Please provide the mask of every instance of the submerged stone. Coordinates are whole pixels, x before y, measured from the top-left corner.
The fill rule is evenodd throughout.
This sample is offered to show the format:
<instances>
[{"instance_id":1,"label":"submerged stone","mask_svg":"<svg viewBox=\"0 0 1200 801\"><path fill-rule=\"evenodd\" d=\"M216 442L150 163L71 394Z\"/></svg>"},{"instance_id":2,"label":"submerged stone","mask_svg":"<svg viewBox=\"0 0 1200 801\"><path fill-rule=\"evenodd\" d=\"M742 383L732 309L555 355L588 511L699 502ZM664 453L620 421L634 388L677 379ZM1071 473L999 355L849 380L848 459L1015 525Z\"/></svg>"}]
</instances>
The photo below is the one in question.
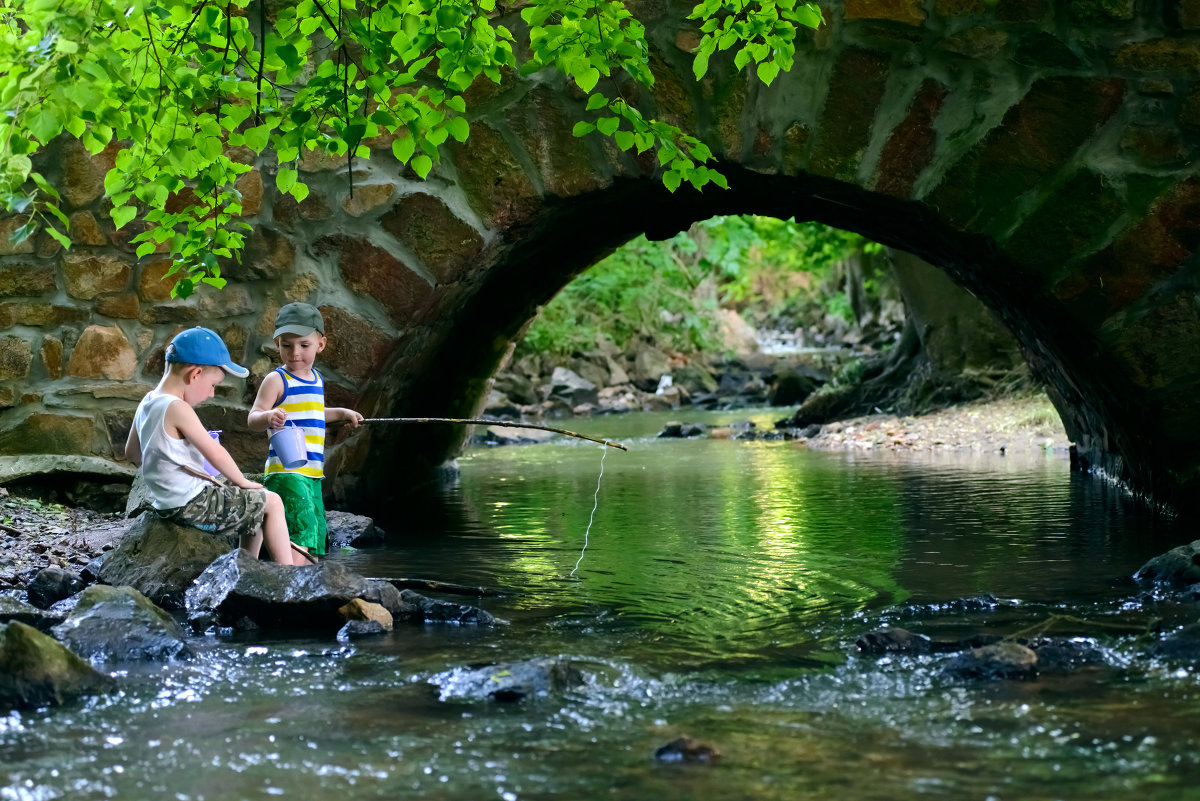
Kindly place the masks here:
<instances>
[{"instance_id":1,"label":"submerged stone","mask_svg":"<svg viewBox=\"0 0 1200 801\"><path fill-rule=\"evenodd\" d=\"M896 653L905 654L927 654L933 651L930 638L914 633L902 628L887 628L881 630L870 632L859 637L856 643L858 650L865 654L876 655Z\"/></svg>"},{"instance_id":2,"label":"submerged stone","mask_svg":"<svg viewBox=\"0 0 1200 801\"><path fill-rule=\"evenodd\" d=\"M80 696L106 692L116 687L113 679L97 671L84 660L50 637L25 624L15 621L0 625L0 709L25 708L47 705L60 705Z\"/></svg>"},{"instance_id":3,"label":"submerged stone","mask_svg":"<svg viewBox=\"0 0 1200 801\"><path fill-rule=\"evenodd\" d=\"M76 653L94 662L156 661L191 657L192 653L185 640L183 630L170 615L132 587L117 587L94 585L80 593L77 603L62 623L54 628L53 633Z\"/></svg>"},{"instance_id":4,"label":"submerged stone","mask_svg":"<svg viewBox=\"0 0 1200 801\"><path fill-rule=\"evenodd\" d=\"M1163 585L1182 589L1200 581L1200 540L1196 540L1188 544L1177 547L1146 562L1133 576L1137 582Z\"/></svg>"},{"instance_id":5,"label":"submerged stone","mask_svg":"<svg viewBox=\"0 0 1200 801\"><path fill-rule=\"evenodd\" d=\"M1009 641L1002 641L995 644L978 648L952 658L946 664L942 671L942 675L947 678L989 681L1004 679L1032 680L1036 678L1038 658L1036 653L1028 647Z\"/></svg>"},{"instance_id":6,"label":"submerged stone","mask_svg":"<svg viewBox=\"0 0 1200 801\"><path fill-rule=\"evenodd\" d=\"M584 683L582 675L567 659L554 657L514 663L504 663L478 668L456 668L433 677L430 681L440 689L439 700L461 699L474 700L491 699L504 702L518 701L528 697L537 697L565 691Z\"/></svg>"},{"instance_id":7,"label":"submerged stone","mask_svg":"<svg viewBox=\"0 0 1200 801\"><path fill-rule=\"evenodd\" d=\"M40 609L9 594L0 594L0 624L16 621L35 627L44 631L49 629L54 625L62 621L63 616L51 611Z\"/></svg>"},{"instance_id":8,"label":"submerged stone","mask_svg":"<svg viewBox=\"0 0 1200 801\"><path fill-rule=\"evenodd\" d=\"M662 746L655 751L655 760L666 763L703 764L711 764L717 761L721 756L721 752L715 747L686 736L682 736Z\"/></svg>"}]
</instances>

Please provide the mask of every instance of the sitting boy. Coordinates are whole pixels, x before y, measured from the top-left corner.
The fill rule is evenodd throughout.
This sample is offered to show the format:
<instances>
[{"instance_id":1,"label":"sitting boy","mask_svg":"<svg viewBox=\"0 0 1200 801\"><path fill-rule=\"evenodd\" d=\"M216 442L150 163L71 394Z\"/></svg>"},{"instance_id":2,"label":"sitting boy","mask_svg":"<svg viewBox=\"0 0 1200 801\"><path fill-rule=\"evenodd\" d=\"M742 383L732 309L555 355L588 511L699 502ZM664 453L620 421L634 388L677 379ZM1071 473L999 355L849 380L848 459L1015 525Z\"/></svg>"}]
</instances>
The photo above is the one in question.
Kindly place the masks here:
<instances>
[{"instance_id":1,"label":"sitting boy","mask_svg":"<svg viewBox=\"0 0 1200 801\"><path fill-rule=\"evenodd\" d=\"M156 513L179 524L218 534L237 534L241 547L257 557L264 540L272 560L283 565L308 564L306 559L291 548L280 496L245 478L225 448L211 438L193 408L211 397L227 373L240 377L248 376L248 369L233 363L224 342L211 330L197 327L179 333L166 348L166 365L162 381L140 401L125 447L126 458L140 467ZM202 478L205 459L232 483L219 487Z\"/></svg>"}]
</instances>

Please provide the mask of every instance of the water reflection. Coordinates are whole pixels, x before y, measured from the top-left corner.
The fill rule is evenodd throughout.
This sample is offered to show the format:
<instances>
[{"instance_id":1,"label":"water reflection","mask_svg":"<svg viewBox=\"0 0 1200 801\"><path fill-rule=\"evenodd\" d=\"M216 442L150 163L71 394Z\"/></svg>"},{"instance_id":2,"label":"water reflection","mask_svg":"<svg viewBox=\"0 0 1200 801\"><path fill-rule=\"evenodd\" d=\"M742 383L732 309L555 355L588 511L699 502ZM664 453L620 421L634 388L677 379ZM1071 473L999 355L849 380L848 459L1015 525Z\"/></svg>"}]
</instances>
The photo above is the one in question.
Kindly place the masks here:
<instances>
[{"instance_id":1,"label":"water reflection","mask_svg":"<svg viewBox=\"0 0 1200 801\"><path fill-rule=\"evenodd\" d=\"M121 694L69 707L0 717L0 799L323 798L539 799L552 797L821 799L1102 798L1185 798L1199 780L1200 680L1192 669L1150 661L1132 630L1095 636L1100 665L1035 682L971 686L941 678L939 656L862 659L852 652L855 637L878 625L901 624L951 638L983 630L1008 633L1060 612L1091 620L1144 620L1165 610L1142 607L1127 578L1146 558L1191 537L1101 484L1069 475L1065 458L813 453L787 442L657 441L661 418L633 416L579 424L584 432L624 438L632 451L609 454L586 550L574 577L592 510L601 454L596 446L557 441L547 446L477 450L462 460L462 480L439 497L409 504L383 525L396 537L391 547L333 556L367 575L428 577L508 591L482 604L507 622L493 630L427 625L342 647L329 638L282 638L259 633L198 640L192 662L128 671ZM458 698L438 701L437 676L468 666L561 655L582 671L580 687L513 705ZM713 742L724 754L714 769L655 765L653 749L683 732Z\"/></svg>"}]
</instances>

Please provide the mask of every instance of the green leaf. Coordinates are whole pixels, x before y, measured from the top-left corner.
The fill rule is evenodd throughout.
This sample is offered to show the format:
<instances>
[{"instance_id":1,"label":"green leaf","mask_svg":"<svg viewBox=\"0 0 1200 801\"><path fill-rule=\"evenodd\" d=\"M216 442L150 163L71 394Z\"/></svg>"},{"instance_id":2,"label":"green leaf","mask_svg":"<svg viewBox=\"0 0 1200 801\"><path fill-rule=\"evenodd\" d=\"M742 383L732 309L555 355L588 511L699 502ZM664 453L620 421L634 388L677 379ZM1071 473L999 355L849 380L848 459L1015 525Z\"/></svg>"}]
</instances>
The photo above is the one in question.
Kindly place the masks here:
<instances>
[{"instance_id":1,"label":"green leaf","mask_svg":"<svg viewBox=\"0 0 1200 801\"><path fill-rule=\"evenodd\" d=\"M423 179L427 177L432 167L433 161L426 155L422 154L413 158L410 166L417 175Z\"/></svg>"},{"instance_id":2,"label":"green leaf","mask_svg":"<svg viewBox=\"0 0 1200 801\"><path fill-rule=\"evenodd\" d=\"M666 171L663 176L663 181L664 185L669 191L673 193L677 190L681 183L681 177L676 171Z\"/></svg>"},{"instance_id":3,"label":"green leaf","mask_svg":"<svg viewBox=\"0 0 1200 801\"><path fill-rule=\"evenodd\" d=\"M127 205L114 207L111 214L115 227L119 230L136 216L137 212L135 207Z\"/></svg>"},{"instance_id":4,"label":"green leaf","mask_svg":"<svg viewBox=\"0 0 1200 801\"><path fill-rule=\"evenodd\" d=\"M596 85L600 77L600 72L594 67L589 67L574 75L575 81L579 88L586 92L590 92Z\"/></svg>"},{"instance_id":5,"label":"green leaf","mask_svg":"<svg viewBox=\"0 0 1200 801\"><path fill-rule=\"evenodd\" d=\"M735 67L738 71L742 70L751 60L751 55L748 48L744 47L738 51L734 58Z\"/></svg>"},{"instance_id":6,"label":"green leaf","mask_svg":"<svg viewBox=\"0 0 1200 801\"><path fill-rule=\"evenodd\" d=\"M298 170L287 168L280 168L276 176L276 186L280 192L287 193L296 183L298 175Z\"/></svg>"},{"instance_id":7,"label":"green leaf","mask_svg":"<svg viewBox=\"0 0 1200 801\"><path fill-rule=\"evenodd\" d=\"M71 246L71 239L62 232L51 226L46 227L46 233L56 240L65 249L69 250Z\"/></svg>"},{"instance_id":8,"label":"green leaf","mask_svg":"<svg viewBox=\"0 0 1200 801\"><path fill-rule=\"evenodd\" d=\"M392 145L392 152L396 159L403 164L407 162L412 156L415 148L415 138L409 135L393 140Z\"/></svg>"},{"instance_id":9,"label":"green leaf","mask_svg":"<svg viewBox=\"0 0 1200 801\"><path fill-rule=\"evenodd\" d=\"M291 186L289 191L292 196L297 202L301 202L306 199L309 194L309 188L305 183L298 181Z\"/></svg>"},{"instance_id":10,"label":"green leaf","mask_svg":"<svg viewBox=\"0 0 1200 801\"><path fill-rule=\"evenodd\" d=\"M634 132L623 130L618 130L614 136L615 142L620 149L627 151L634 145L635 137Z\"/></svg>"},{"instance_id":11,"label":"green leaf","mask_svg":"<svg viewBox=\"0 0 1200 801\"><path fill-rule=\"evenodd\" d=\"M780 70L779 66L774 62L761 62L757 68L757 74L760 80L765 84L769 86L778 74Z\"/></svg>"},{"instance_id":12,"label":"green leaf","mask_svg":"<svg viewBox=\"0 0 1200 801\"><path fill-rule=\"evenodd\" d=\"M245 145L258 153L265 149L268 143L270 131L270 127L266 125L262 125L246 130L243 136L243 140Z\"/></svg>"},{"instance_id":13,"label":"green leaf","mask_svg":"<svg viewBox=\"0 0 1200 801\"><path fill-rule=\"evenodd\" d=\"M153 242L145 242L138 247L136 251L136 256L139 260L155 252L156 248L156 244Z\"/></svg>"},{"instance_id":14,"label":"green leaf","mask_svg":"<svg viewBox=\"0 0 1200 801\"><path fill-rule=\"evenodd\" d=\"M607 105L608 99L603 94L595 93L589 96L586 107L586 111L592 111L598 109Z\"/></svg>"},{"instance_id":15,"label":"green leaf","mask_svg":"<svg viewBox=\"0 0 1200 801\"><path fill-rule=\"evenodd\" d=\"M602 133L610 136L616 132L620 124L619 118L615 117L602 117L596 121L596 128Z\"/></svg>"},{"instance_id":16,"label":"green leaf","mask_svg":"<svg viewBox=\"0 0 1200 801\"><path fill-rule=\"evenodd\" d=\"M467 121L464 117L453 117L446 126L451 136L459 142L465 142L469 136L469 125Z\"/></svg>"},{"instance_id":17,"label":"green leaf","mask_svg":"<svg viewBox=\"0 0 1200 801\"><path fill-rule=\"evenodd\" d=\"M574 137L581 137L596 130L596 126L594 124L583 121L578 121L573 127L572 132Z\"/></svg>"},{"instance_id":18,"label":"green leaf","mask_svg":"<svg viewBox=\"0 0 1200 801\"><path fill-rule=\"evenodd\" d=\"M696 79L699 80L704 77L707 71L709 63L709 54L702 51L696 55L693 64L693 71Z\"/></svg>"}]
</instances>

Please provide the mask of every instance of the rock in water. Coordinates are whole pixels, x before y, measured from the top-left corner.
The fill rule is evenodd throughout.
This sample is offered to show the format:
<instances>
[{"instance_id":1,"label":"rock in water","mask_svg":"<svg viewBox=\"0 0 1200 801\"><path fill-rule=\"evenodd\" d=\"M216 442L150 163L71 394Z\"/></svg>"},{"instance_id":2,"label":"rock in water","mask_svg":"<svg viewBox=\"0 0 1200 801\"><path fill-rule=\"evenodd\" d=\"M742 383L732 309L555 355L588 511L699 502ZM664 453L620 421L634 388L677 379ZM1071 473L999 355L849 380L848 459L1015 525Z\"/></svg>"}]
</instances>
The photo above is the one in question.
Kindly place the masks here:
<instances>
[{"instance_id":1,"label":"rock in water","mask_svg":"<svg viewBox=\"0 0 1200 801\"><path fill-rule=\"evenodd\" d=\"M710 764L716 762L721 756L720 751L714 747L687 736L683 736L655 750L655 757L659 762L693 764Z\"/></svg>"},{"instance_id":2,"label":"rock in water","mask_svg":"<svg viewBox=\"0 0 1200 801\"><path fill-rule=\"evenodd\" d=\"M95 585L81 592L77 603L64 622L54 628L53 633L77 654L94 662L156 661L190 657L192 653L186 642L184 633L179 625L170 615L133 588Z\"/></svg>"},{"instance_id":3,"label":"rock in water","mask_svg":"<svg viewBox=\"0 0 1200 801\"><path fill-rule=\"evenodd\" d=\"M55 603L73 595L83 589L84 583L80 578L60 567L52 565L38 572L27 588L28 597L31 604L42 609L47 609Z\"/></svg>"},{"instance_id":4,"label":"rock in water","mask_svg":"<svg viewBox=\"0 0 1200 801\"><path fill-rule=\"evenodd\" d=\"M891 653L914 654L929 654L932 650L931 639L923 635L919 635L902 628L888 628L867 633L858 638L856 645L860 652L865 654L878 655Z\"/></svg>"},{"instance_id":5,"label":"rock in water","mask_svg":"<svg viewBox=\"0 0 1200 801\"><path fill-rule=\"evenodd\" d=\"M514 663L503 663L474 669L458 668L434 676L430 681L440 689L440 700L458 699L477 700L492 699L505 702L513 702L529 697L546 696L553 692L561 692L582 684L582 676L569 660L558 658L543 658Z\"/></svg>"},{"instance_id":6,"label":"rock in water","mask_svg":"<svg viewBox=\"0 0 1200 801\"><path fill-rule=\"evenodd\" d=\"M244 617L265 628L337 630L345 623L338 610L356 598L380 605L398 619L411 619L421 612L402 599L400 591L387 582L363 577L334 562L326 560L315 565L300 567L283 566L258 560L240 549L216 559L198 578L186 595L187 616L194 622L211 620L223 625L231 625Z\"/></svg>"},{"instance_id":7,"label":"rock in water","mask_svg":"<svg viewBox=\"0 0 1200 801\"><path fill-rule=\"evenodd\" d=\"M1185 588L1200 581L1200 539L1186 545L1180 546L1150 560L1135 573L1134 579L1140 582L1165 585L1180 589Z\"/></svg>"},{"instance_id":8,"label":"rock in water","mask_svg":"<svg viewBox=\"0 0 1200 801\"><path fill-rule=\"evenodd\" d=\"M182 609L184 594L198 576L217 558L229 552L235 545L229 540L164 520L153 512L144 512L137 519L115 549L107 555L97 572L100 582L115 586L129 586L135 588L154 603L167 609Z\"/></svg>"},{"instance_id":9,"label":"rock in water","mask_svg":"<svg viewBox=\"0 0 1200 801\"><path fill-rule=\"evenodd\" d=\"M948 661L942 672L948 678L983 680L1013 679L1031 680L1037 677L1037 654L1027 647L1014 642L1002 641L995 644L975 649L955 657Z\"/></svg>"},{"instance_id":10,"label":"rock in water","mask_svg":"<svg viewBox=\"0 0 1200 801\"><path fill-rule=\"evenodd\" d=\"M96 670L84 660L50 637L25 624L14 621L0 626L0 709L25 708L49 704L60 705L76 697L106 692L115 688L114 680Z\"/></svg>"},{"instance_id":11,"label":"rock in water","mask_svg":"<svg viewBox=\"0 0 1200 801\"><path fill-rule=\"evenodd\" d=\"M10 595L0 594L0 624L16 621L46 631L63 620L63 615L40 609L24 602Z\"/></svg>"}]
</instances>

